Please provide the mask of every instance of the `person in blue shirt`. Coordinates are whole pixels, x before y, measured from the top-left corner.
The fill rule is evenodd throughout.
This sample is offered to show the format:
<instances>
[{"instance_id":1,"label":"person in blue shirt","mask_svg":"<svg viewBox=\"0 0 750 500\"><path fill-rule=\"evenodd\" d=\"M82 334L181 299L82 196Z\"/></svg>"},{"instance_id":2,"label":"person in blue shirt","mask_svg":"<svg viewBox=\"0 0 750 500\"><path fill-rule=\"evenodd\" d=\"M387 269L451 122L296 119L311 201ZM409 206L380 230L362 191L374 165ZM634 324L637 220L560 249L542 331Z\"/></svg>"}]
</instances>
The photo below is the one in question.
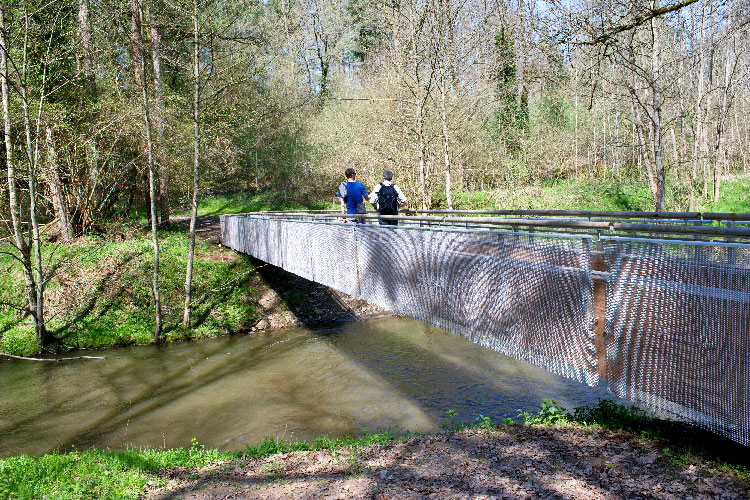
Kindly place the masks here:
<instances>
[{"instance_id":1,"label":"person in blue shirt","mask_svg":"<svg viewBox=\"0 0 750 500\"><path fill-rule=\"evenodd\" d=\"M340 188L337 194L340 199L342 213L349 214L354 214L365 213L357 210L358 205L362 204L363 209L364 200L370 200L364 184L356 181L356 171L352 168L348 168L345 172L347 180L345 184L345 189ZM359 218L352 219L357 222L364 222Z\"/></svg>"}]
</instances>

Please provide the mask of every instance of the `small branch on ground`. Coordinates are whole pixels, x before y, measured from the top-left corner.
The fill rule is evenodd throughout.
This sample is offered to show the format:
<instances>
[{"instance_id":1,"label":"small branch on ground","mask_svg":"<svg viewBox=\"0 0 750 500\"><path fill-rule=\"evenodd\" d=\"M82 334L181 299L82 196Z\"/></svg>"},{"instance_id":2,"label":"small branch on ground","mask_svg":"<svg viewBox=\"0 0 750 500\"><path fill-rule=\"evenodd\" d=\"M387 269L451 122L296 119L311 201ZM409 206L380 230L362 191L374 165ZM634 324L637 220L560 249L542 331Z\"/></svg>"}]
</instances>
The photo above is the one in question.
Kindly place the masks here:
<instances>
[{"instance_id":1,"label":"small branch on ground","mask_svg":"<svg viewBox=\"0 0 750 500\"><path fill-rule=\"evenodd\" d=\"M28 361L49 362L54 362L74 360L83 359L96 359L100 360L105 359L104 357L92 356L80 356L60 358L36 358L19 356L13 355L6 353L0 352L0 357L6 357L12 359Z\"/></svg>"}]
</instances>

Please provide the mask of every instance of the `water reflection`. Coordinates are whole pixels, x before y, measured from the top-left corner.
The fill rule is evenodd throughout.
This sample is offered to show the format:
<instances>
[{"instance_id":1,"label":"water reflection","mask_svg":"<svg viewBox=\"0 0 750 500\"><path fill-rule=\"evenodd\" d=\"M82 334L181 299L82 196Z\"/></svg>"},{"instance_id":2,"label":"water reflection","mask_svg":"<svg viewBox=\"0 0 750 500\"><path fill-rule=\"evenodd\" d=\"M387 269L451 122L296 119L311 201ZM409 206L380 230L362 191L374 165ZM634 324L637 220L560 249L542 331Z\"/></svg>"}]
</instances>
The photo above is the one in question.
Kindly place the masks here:
<instances>
[{"instance_id":1,"label":"water reflection","mask_svg":"<svg viewBox=\"0 0 750 500\"><path fill-rule=\"evenodd\" d=\"M324 433L333 436L396 427L425 432L439 427L446 409L453 409L465 420L481 414L497 419L516 416L519 409L534 410L542 399L549 396L568 407L594 402L607 393L560 378L545 371L475 345L459 337L415 321L399 318L340 324L332 328L314 330L295 328L269 334L225 338L155 347L133 347L102 351L105 361L77 361L58 364L3 362L0 366L0 456L21 453L37 454L74 447L120 448L126 445L164 447L188 446L193 437L210 447L234 450L270 437L311 439Z\"/></svg>"}]
</instances>

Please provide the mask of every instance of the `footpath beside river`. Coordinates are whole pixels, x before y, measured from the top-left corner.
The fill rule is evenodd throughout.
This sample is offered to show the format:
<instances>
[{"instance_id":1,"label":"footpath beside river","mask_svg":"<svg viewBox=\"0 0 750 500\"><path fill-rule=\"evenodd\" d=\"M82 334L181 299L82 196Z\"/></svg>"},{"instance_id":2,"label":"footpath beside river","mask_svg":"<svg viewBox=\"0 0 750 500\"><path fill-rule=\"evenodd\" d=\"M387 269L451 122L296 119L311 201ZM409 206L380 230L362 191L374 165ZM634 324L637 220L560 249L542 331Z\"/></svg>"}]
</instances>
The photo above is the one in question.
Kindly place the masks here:
<instances>
[{"instance_id":1,"label":"footpath beside river","mask_svg":"<svg viewBox=\"0 0 750 500\"><path fill-rule=\"evenodd\" d=\"M446 432L360 448L318 451L301 451L254 459L224 462L198 469L177 468L165 472L166 486L151 488L146 495L149 500L186 499L282 499L290 498L345 499L645 499L750 499L750 483L734 473L689 454L676 456L657 442L638 439L631 434L574 427L533 427L517 424L500 426L496 429L468 429L456 432Z\"/></svg>"}]
</instances>

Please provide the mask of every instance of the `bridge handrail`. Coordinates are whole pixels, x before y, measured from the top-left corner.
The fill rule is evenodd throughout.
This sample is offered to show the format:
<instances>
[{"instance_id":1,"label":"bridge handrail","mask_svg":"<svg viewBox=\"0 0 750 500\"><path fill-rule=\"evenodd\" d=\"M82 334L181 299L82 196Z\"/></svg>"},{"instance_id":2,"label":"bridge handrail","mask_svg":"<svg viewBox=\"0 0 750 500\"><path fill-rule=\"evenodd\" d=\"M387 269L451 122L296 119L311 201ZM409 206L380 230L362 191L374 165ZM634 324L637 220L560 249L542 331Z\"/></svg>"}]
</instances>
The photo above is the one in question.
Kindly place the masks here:
<instances>
[{"instance_id":1,"label":"bridge handrail","mask_svg":"<svg viewBox=\"0 0 750 500\"><path fill-rule=\"evenodd\" d=\"M665 219L697 219L717 221L726 220L743 220L750 219L750 213L691 212L610 211L566 210L424 210L420 209L411 212L421 214L459 215L463 214L472 215L511 215L535 217L539 216L562 217L594 217L618 219L622 218Z\"/></svg>"},{"instance_id":2,"label":"bridge handrail","mask_svg":"<svg viewBox=\"0 0 750 500\"><path fill-rule=\"evenodd\" d=\"M428 216L391 215L363 214L354 216L350 214L298 212L284 211L286 212L256 212L249 214L237 214L235 215L267 216L284 218L291 217L299 217L320 220L338 220L355 217L367 220L383 219L419 223L442 224L478 224L490 226L517 226L579 229L601 231L615 231L657 234L689 234L698 236L717 237L729 237L750 238L750 228L714 227L707 227L700 225L671 225L595 220L559 220L527 218L493 217L462 217Z\"/></svg>"},{"instance_id":3,"label":"bridge handrail","mask_svg":"<svg viewBox=\"0 0 750 500\"><path fill-rule=\"evenodd\" d=\"M572 217L621 219L625 218L638 219L681 219L685 220L694 219L708 221L743 221L750 220L750 213L732 212L695 212L619 211L571 210L447 210L441 209L429 210L421 209L413 210L405 209L402 213L422 215L427 214L444 215L483 215L506 216L537 217ZM337 214L340 210L282 210L278 211L268 211L263 213L284 215L305 213L320 214Z\"/></svg>"}]
</instances>

